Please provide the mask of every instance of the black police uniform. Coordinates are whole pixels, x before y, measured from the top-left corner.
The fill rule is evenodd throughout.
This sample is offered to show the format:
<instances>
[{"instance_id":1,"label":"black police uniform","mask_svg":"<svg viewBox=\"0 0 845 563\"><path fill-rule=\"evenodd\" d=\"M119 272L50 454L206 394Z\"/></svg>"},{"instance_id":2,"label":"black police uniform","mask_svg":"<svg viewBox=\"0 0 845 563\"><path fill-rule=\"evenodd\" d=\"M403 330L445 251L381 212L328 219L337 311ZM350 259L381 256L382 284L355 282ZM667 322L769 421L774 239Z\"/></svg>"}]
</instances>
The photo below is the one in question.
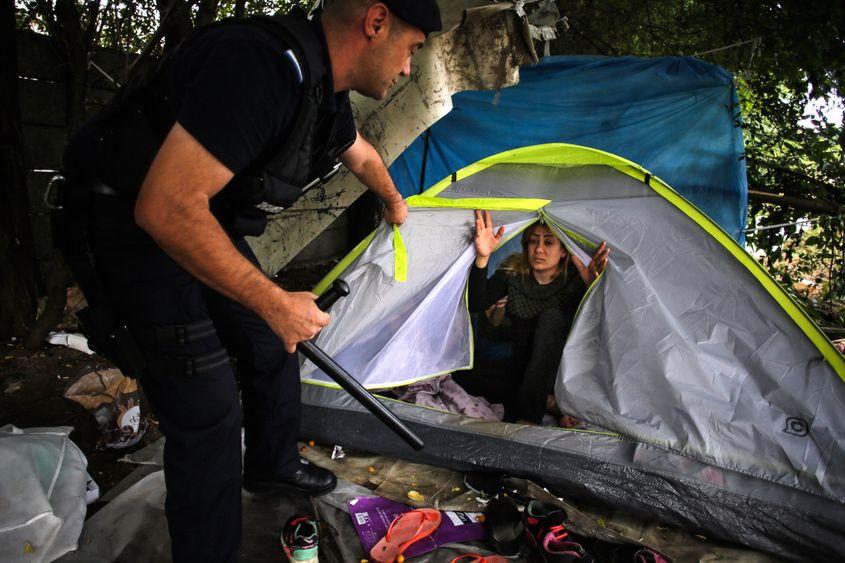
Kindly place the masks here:
<instances>
[{"instance_id":1,"label":"black police uniform","mask_svg":"<svg viewBox=\"0 0 845 563\"><path fill-rule=\"evenodd\" d=\"M180 46L140 88L129 87L101 116L85 126L72 140L64 158L76 204L67 206L64 231L71 239L77 230L85 231L85 241L74 243L77 263L82 255L90 257L92 267L75 272L93 308L102 305L113 322L126 327L135 362L127 362L126 371L136 371L166 439L164 466L167 489L166 510L175 561L235 561L241 537L241 425L245 430L244 480L262 481L289 476L301 468L297 447L300 412L300 385L297 357L286 352L281 341L257 314L202 284L167 255L134 223L133 210L138 190L167 131L176 120L236 176L211 202L212 210L242 255L258 265L242 236L263 231L266 213L277 211L300 195L300 185L321 159L332 160L355 140L356 132L347 93L333 94L327 49L320 24L297 20L298 37L311 45L309 54L287 35L274 32L274 23L263 20L250 23L229 23L206 29ZM292 161L299 169L281 173L300 177L269 180L266 171L285 167ZM230 357L235 359L241 381L242 415ZM275 182L276 192L268 199L262 189Z\"/></svg>"}]
</instances>

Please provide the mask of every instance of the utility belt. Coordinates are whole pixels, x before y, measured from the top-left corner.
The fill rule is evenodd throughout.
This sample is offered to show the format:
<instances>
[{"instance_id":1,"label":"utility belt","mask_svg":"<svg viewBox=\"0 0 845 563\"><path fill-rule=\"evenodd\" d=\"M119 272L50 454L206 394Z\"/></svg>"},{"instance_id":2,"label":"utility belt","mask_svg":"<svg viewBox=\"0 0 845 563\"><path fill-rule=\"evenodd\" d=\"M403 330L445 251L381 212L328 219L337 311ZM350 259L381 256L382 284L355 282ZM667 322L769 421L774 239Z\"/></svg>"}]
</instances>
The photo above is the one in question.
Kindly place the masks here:
<instances>
[{"instance_id":1,"label":"utility belt","mask_svg":"<svg viewBox=\"0 0 845 563\"><path fill-rule=\"evenodd\" d=\"M216 335L216 330L211 320L207 319L184 325L168 325L149 328L130 328L114 306L98 272L88 239L91 223L90 209L93 197L120 195L115 190L99 182L69 180L62 176L56 176L51 180L45 193L45 201L50 209L54 245L60 251L86 299L88 306L76 313L91 349L104 356L130 377L138 378L148 366L170 374L192 377L228 364L228 355L223 348L202 356L188 357L166 354L163 350L172 349ZM149 359L144 350L154 352Z\"/></svg>"}]
</instances>

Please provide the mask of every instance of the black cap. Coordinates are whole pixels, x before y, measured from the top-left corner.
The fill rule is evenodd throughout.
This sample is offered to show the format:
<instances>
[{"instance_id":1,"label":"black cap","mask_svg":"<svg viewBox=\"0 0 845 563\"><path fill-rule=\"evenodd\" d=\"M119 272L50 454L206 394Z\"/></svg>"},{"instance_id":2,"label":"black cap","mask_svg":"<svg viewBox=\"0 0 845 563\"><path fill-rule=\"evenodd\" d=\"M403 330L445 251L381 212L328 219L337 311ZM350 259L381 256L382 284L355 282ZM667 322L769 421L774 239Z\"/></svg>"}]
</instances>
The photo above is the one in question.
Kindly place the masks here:
<instances>
[{"instance_id":1,"label":"black cap","mask_svg":"<svg viewBox=\"0 0 845 563\"><path fill-rule=\"evenodd\" d=\"M430 32L440 31L442 27L439 9L435 0L382 0L385 5L394 13L407 23L418 28L427 36Z\"/></svg>"}]
</instances>

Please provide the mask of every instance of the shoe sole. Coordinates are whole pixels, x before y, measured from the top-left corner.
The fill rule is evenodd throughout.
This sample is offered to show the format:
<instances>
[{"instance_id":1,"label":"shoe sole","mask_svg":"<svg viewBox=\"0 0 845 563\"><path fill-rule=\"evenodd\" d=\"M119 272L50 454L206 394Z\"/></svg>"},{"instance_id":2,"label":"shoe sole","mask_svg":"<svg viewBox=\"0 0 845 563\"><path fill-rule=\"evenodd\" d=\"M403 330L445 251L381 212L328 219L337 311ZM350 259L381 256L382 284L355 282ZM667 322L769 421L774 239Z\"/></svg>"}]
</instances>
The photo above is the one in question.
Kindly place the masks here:
<instances>
[{"instance_id":1,"label":"shoe sole","mask_svg":"<svg viewBox=\"0 0 845 563\"><path fill-rule=\"evenodd\" d=\"M329 486L319 489L302 488L294 485L288 485L277 483L243 483L243 489L253 494L266 495L291 494L295 494L307 496L321 496L330 492L336 488L337 484L336 482Z\"/></svg>"},{"instance_id":2,"label":"shoe sole","mask_svg":"<svg viewBox=\"0 0 845 563\"><path fill-rule=\"evenodd\" d=\"M292 556L287 557L288 561L292 563L319 563L319 553L312 558L302 559L297 559ZM287 549L286 543L282 542L282 548Z\"/></svg>"}]
</instances>

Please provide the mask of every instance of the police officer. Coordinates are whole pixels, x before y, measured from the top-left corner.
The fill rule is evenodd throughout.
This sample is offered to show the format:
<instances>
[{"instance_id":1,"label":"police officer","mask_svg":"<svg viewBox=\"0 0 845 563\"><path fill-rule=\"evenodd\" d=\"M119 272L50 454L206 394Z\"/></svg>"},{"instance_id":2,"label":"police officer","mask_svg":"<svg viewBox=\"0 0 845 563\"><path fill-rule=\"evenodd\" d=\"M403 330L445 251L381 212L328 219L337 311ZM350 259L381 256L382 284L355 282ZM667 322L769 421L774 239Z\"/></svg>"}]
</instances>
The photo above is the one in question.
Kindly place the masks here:
<instances>
[{"instance_id":1,"label":"police officer","mask_svg":"<svg viewBox=\"0 0 845 563\"><path fill-rule=\"evenodd\" d=\"M281 491L320 494L335 488L334 474L300 460L296 445L300 418L299 373L295 344L315 336L331 319L315 305L311 293L284 291L262 273L243 236L261 234L268 218L291 204L309 187L324 181L339 160L386 203L385 220L401 225L408 211L377 152L355 129L347 91L382 100L399 77L410 74L410 57L422 46L428 33L441 29L435 0L334 0L312 21L301 16L265 18L214 24L185 41L149 74L124 88L103 112L75 134L64 157L69 180L59 235L72 268L89 300L91 331L107 335L93 339L127 371L137 374L166 439L164 467L167 488L166 511L175 561L235 561L241 537L241 430L244 426L243 487L252 492ZM231 359L240 374L242 413Z\"/></svg>"}]
</instances>

